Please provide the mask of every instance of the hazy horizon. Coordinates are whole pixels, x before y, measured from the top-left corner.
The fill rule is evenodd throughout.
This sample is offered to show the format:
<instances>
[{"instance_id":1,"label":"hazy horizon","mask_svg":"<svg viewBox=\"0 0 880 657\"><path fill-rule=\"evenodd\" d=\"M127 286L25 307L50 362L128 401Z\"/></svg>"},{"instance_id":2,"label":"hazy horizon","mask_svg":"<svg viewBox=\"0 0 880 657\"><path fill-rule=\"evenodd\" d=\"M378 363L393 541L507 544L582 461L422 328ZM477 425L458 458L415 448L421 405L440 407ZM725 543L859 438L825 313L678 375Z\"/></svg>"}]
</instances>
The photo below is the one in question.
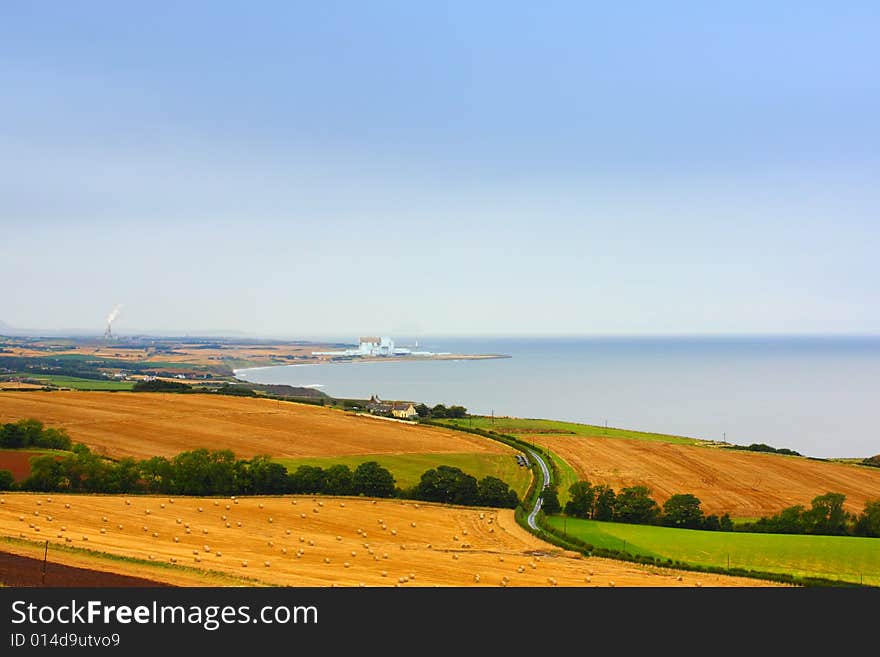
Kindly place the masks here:
<instances>
[{"instance_id":1,"label":"hazy horizon","mask_svg":"<svg viewBox=\"0 0 880 657\"><path fill-rule=\"evenodd\" d=\"M5 1L0 9L0 230L0 319L15 327L55 330L73 327L102 333L107 312L123 303L116 332L246 332L264 336L393 335L655 335L880 334L878 231L880 224L880 87L874 65L880 58L877 3L740 3L729 8L692 2L588 6L578 2L523 3L265 2L246 10L231 4L157 2L139 6L97 0L72 4Z\"/></svg>"}]
</instances>

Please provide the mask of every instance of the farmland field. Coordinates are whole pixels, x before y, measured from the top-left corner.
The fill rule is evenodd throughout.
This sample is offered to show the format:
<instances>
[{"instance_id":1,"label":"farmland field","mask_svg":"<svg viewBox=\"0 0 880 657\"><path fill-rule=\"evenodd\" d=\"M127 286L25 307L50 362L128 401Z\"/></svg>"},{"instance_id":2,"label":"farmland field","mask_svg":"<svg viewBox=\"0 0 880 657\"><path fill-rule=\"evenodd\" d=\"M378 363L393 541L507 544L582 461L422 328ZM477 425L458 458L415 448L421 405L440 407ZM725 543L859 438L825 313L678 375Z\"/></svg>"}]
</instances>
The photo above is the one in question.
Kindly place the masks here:
<instances>
[{"instance_id":1,"label":"farmland field","mask_svg":"<svg viewBox=\"0 0 880 657\"><path fill-rule=\"evenodd\" d=\"M446 465L459 468L478 479L488 476L497 477L512 487L522 499L531 483L531 469L517 465L516 460L509 454L446 453L442 454L365 455L338 457L306 458L295 459L289 458L275 459L287 467L291 472L301 465L310 465L325 468L337 464L347 465L353 470L362 462L373 460L389 470L394 476L399 487L406 488L411 487L418 483L422 473L439 465Z\"/></svg>"},{"instance_id":2,"label":"farmland field","mask_svg":"<svg viewBox=\"0 0 880 657\"><path fill-rule=\"evenodd\" d=\"M670 558L694 564L726 567L730 557L730 566L773 572L829 578L880 586L880 539L855 537L793 535L702 531L586 520L554 516L547 519L552 526L597 547L625 550L631 554Z\"/></svg>"},{"instance_id":3,"label":"farmland field","mask_svg":"<svg viewBox=\"0 0 880 657\"><path fill-rule=\"evenodd\" d=\"M692 493L700 499L706 512L719 514L728 513L736 517L756 517L775 513L794 504L809 504L814 497L830 491L845 494L847 511L860 512L866 500L880 498L880 469L787 456L658 442L555 435L534 435L526 438L545 447L572 465L580 476L594 483L608 484L616 489L637 484L648 485L661 505L671 494Z\"/></svg>"},{"instance_id":4,"label":"farmland field","mask_svg":"<svg viewBox=\"0 0 880 657\"><path fill-rule=\"evenodd\" d=\"M70 388L76 390L121 391L130 391L133 386L133 382L129 381L123 381L92 379L61 375L43 374L34 375L28 374L26 378L39 381L45 384L65 388Z\"/></svg>"},{"instance_id":5,"label":"farmland field","mask_svg":"<svg viewBox=\"0 0 880 657\"><path fill-rule=\"evenodd\" d=\"M517 526L512 511L435 505L408 501L300 496L287 497L207 498L35 494L13 493L0 495L0 534L3 551L32 554L48 539L50 561L129 574L135 573L153 580L192 586L201 571L206 581L240 585L243 577L251 585L331 586L500 586L633 586L752 586L764 584L758 580L674 571L561 552Z\"/></svg>"},{"instance_id":6,"label":"farmland field","mask_svg":"<svg viewBox=\"0 0 880 657\"><path fill-rule=\"evenodd\" d=\"M17 482L29 476L31 470L30 459L34 457L50 454L55 454L60 456L69 454L69 452L54 450L36 448L38 449L0 449L0 470L6 470L10 471Z\"/></svg>"},{"instance_id":7,"label":"farmland field","mask_svg":"<svg viewBox=\"0 0 880 657\"><path fill-rule=\"evenodd\" d=\"M56 391L0 394L0 422L10 422L25 418L36 418L49 427L64 428L75 442L83 442L99 453L115 457L173 456L182 451L203 447L214 449L232 449L240 458L263 454L279 457L316 457L367 454L394 454L467 453L513 455L515 450L498 442L452 430L394 422L359 416L317 406L255 398L239 398L226 395Z\"/></svg>"}]
</instances>

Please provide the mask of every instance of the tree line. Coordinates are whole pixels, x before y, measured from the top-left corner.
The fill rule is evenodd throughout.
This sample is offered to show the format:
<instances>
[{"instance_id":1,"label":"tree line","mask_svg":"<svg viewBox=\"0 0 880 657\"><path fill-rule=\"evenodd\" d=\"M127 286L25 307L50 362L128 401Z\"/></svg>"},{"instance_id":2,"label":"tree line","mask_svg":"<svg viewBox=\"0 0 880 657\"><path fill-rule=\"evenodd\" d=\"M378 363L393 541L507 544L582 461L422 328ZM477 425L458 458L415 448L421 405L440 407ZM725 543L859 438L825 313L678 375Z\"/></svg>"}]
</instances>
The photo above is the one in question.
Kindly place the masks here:
<instances>
[{"instance_id":1,"label":"tree line","mask_svg":"<svg viewBox=\"0 0 880 657\"><path fill-rule=\"evenodd\" d=\"M413 407L420 418L429 419L443 419L448 418L459 419L467 416L467 409L459 405L452 405L448 407L442 404L437 404L431 408L423 403L421 403Z\"/></svg>"},{"instance_id":2,"label":"tree line","mask_svg":"<svg viewBox=\"0 0 880 657\"><path fill-rule=\"evenodd\" d=\"M651 496L651 491L647 486L641 485L626 487L618 491L605 484L592 485L589 481L577 481L568 488L570 499L562 510L556 489L552 488L544 492L542 508L548 514L563 512L567 515L580 518L636 524L656 524L674 527L715 531L733 531L733 524L729 515L705 515L701 507L701 500L689 493L672 495L661 507Z\"/></svg>"},{"instance_id":3,"label":"tree line","mask_svg":"<svg viewBox=\"0 0 880 657\"><path fill-rule=\"evenodd\" d=\"M544 492L542 509L549 514L562 512L571 517L638 524L650 524L681 528L715 531L733 531L793 534L848 535L871 537L880 537L880 499L866 502L863 512L859 514L847 513L843 507L846 497L840 493L829 492L814 498L809 509L801 505L792 506L774 515L761 518L754 522L734 526L729 514L719 516L703 513L700 499L691 493L673 494L661 507L651 496L651 490L643 485L627 487L616 492L608 485L593 485L586 481L577 481L568 488L570 497L563 510L560 505L556 488L551 488Z\"/></svg>"},{"instance_id":4,"label":"tree line","mask_svg":"<svg viewBox=\"0 0 880 657\"><path fill-rule=\"evenodd\" d=\"M791 506L771 516L760 517L756 522L742 524L739 528L742 531L768 533L832 535L846 535L870 537L880 537L880 499L867 501L862 512L858 514L849 513L843 509L846 496L840 493L829 492L812 499L810 508L800 505Z\"/></svg>"},{"instance_id":5,"label":"tree line","mask_svg":"<svg viewBox=\"0 0 880 657\"><path fill-rule=\"evenodd\" d=\"M198 449L181 453L172 458L156 457L140 460L129 458L112 461L94 453L86 445L74 444L71 452L63 456L51 455L38 456L31 459L31 474L17 486L9 470L0 471L0 490L18 489L28 491L55 492L170 494L185 495L314 494L378 497L397 497L456 504L515 508L519 502L517 495L504 481L488 475L480 481L457 468L442 465L424 472L416 487L399 489L391 472L375 461L362 462L353 470L342 463L325 468L303 464L290 474L285 467L266 456L256 456L250 459L237 459L231 450Z\"/></svg>"}]
</instances>

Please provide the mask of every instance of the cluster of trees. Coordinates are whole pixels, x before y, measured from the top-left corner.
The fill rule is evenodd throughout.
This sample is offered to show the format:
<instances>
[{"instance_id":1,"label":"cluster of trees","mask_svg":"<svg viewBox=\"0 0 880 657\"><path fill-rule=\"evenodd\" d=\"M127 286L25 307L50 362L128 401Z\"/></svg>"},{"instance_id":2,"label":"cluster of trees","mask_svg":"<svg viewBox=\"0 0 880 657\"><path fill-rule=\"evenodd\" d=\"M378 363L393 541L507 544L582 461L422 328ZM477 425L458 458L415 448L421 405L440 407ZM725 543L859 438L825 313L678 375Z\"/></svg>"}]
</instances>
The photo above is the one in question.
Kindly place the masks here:
<instances>
[{"instance_id":1,"label":"cluster of trees","mask_svg":"<svg viewBox=\"0 0 880 657\"><path fill-rule=\"evenodd\" d=\"M362 495L372 497L391 497L400 493L392 473L373 460L360 464L353 472L347 465L341 464L331 466L325 469L317 466L301 465L288 478L288 492L305 494Z\"/></svg>"},{"instance_id":2,"label":"cluster of trees","mask_svg":"<svg viewBox=\"0 0 880 657\"><path fill-rule=\"evenodd\" d=\"M799 452L786 448L775 448L769 445L761 443L751 444L747 446L733 445L728 447L729 449L733 449L757 452L773 453L786 455L799 456L803 456Z\"/></svg>"},{"instance_id":3,"label":"cluster of trees","mask_svg":"<svg viewBox=\"0 0 880 657\"><path fill-rule=\"evenodd\" d=\"M73 442L63 429L45 428L42 422L34 419L25 419L14 423L6 423L0 426L0 448L22 448L33 447L63 450L70 450Z\"/></svg>"},{"instance_id":4,"label":"cluster of trees","mask_svg":"<svg viewBox=\"0 0 880 657\"><path fill-rule=\"evenodd\" d=\"M645 485L626 487L616 492L608 485L593 485L586 481L578 481L569 487L570 498L564 509L565 514L573 517L638 524L660 524L673 527L719 531L733 531L733 524L728 514L719 517L715 515L705 515L701 507L701 500L689 493L672 495L661 507L651 496L651 490ZM546 513L557 513L563 510L559 503L557 491L549 488L543 495L543 508Z\"/></svg>"},{"instance_id":5,"label":"cluster of trees","mask_svg":"<svg viewBox=\"0 0 880 657\"><path fill-rule=\"evenodd\" d=\"M518 495L503 481L495 477L487 476L479 480L456 467L441 465L434 469L430 469L423 473L418 484L408 493L407 497L428 501L464 505L474 505L507 508L515 508L519 503Z\"/></svg>"},{"instance_id":6,"label":"cluster of trees","mask_svg":"<svg viewBox=\"0 0 880 657\"><path fill-rule=\"evenodd\" d=\"M353 471L343 464L326 469L310 466L302 466L290 474L285 467L266 456L257 456L251 459L237 459L232 451L199 449L181 453L172 458L157 457L141 460L127 458L112 462L90 451L88 447L77 443L70 454L64 457L46 456L32 458L31 475L18 486L23 490L69 492L110 493L148 493L190 495L224 495L312 493L390 497L396 494L395 481L390 472L375 462L364 462Z\"/></svg>"},{"instance_id":7,"label":"cluster of trees","mask_svg":"<svg viewBox=\"0 0 880 657\"><path fill-rule=\"evenodd\" d=\"M422 403L414 407L420 418L433 419L451 418L456 419L467 417L467 409L459 405L454 405L447 407L442 404L438 404L432 407L429 407Z\"/></svg>"},{"instance_id":8,"label":"cluster of trees","mask_svg":"<svg viewBox=\"0 0 880 657\"><path fill-rule=\"evenodd\" d=\"M772 516L759 518L756 522L741 525L740 529L744 531L772 533L793 534L849 535L872 537L880 537L880 499L867 501L861 514L849 513L843 509L846 496L840 493L829 492L813 498L809 509L802 505L791 506Z\"/></svg>"},{"instance_id":9,"label":"cluster of trees","mask_svg":"<svg viewBox=\"0 0 880 657\"><path fill-rule=\"evenodd\" d=\"M862 460L860 464L880 468L880 454L874 456L868 457Z\"/></svg>"}]
</instances>

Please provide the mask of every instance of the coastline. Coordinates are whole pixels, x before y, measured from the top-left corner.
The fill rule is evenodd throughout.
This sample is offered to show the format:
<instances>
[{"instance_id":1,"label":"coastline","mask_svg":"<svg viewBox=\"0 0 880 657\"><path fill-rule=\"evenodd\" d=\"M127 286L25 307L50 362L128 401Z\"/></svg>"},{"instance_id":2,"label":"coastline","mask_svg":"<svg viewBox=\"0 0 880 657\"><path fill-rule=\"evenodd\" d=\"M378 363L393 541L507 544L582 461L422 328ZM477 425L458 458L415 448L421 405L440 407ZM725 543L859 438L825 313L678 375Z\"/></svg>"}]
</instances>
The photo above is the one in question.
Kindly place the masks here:
<instances>
[{"instance_id":1,"label":"coastline","mask_svg":"<svg viewBox=\"0 0 880 657\"><path fill-rule=\"evenodd\" d=\"M233 376L240 380L239 373L257 370L269 369L279 367L300 367L320 365L370 363L403 362L457 361L504 359L513 358L509 354L457 354L449 353L430 356L365 356L343 357L332 357L304 359L296 363L281 363L266 365L257 365L232 369Z\"/></svg>"}]
</instances>

